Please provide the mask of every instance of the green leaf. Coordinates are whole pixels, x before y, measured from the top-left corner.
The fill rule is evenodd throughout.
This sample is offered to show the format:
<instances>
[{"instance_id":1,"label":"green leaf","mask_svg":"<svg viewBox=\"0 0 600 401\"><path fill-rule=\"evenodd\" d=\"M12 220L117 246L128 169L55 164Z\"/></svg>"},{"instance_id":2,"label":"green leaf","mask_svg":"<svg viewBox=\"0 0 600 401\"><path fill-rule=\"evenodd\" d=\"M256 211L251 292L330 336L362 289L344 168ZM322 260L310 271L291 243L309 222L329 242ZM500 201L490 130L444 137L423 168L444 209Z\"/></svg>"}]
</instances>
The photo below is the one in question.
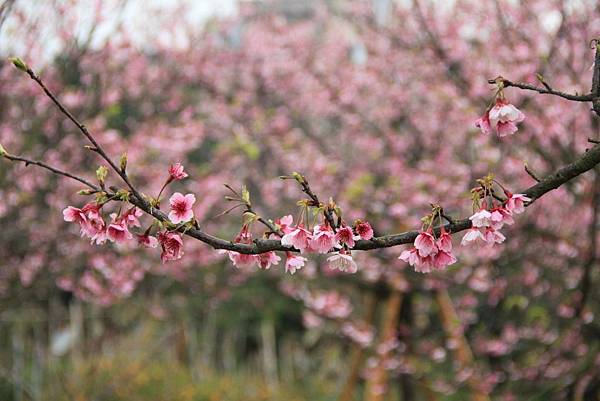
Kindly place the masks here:
<instances>
[{"instance_id":1,"label":"green leaf","mask_svg":"<svg viewBox=\"0 0 600 401\"><path fill-rule=\"evenodd\" d=\"M127 202L129 201L130 192L126 190L122 189L118 191L117 191L116 195L119 200Z\"/></svg>"},{"instance_id":2,"label":"green leaf","mask_svg":"<svg viewBox=\"0 0 600 401\"><path fill-rule=\"evenodd\" d=\"M8 154L8 153L2 145L0 143L0 157L2 157Z\"/></svg>"}]
</instances>

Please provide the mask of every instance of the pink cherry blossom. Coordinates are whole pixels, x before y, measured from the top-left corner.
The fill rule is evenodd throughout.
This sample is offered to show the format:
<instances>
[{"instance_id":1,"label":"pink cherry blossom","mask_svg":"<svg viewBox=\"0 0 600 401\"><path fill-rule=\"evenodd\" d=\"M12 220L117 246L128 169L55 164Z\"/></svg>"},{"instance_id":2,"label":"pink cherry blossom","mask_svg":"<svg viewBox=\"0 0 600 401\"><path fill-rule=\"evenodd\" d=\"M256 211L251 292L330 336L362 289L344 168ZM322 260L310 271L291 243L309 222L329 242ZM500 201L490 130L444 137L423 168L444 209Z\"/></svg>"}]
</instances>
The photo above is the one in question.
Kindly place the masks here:
<instances>
[{"instance_id":1,"label":"pink cherry blossom","mask_svg":"<svg viewBox=\"0 0 600 401\"><path fill-rule=\"evenodd\" d=\"M141 225L139 219L143 214L143 212L139 209L137 207L133 207L124 212L121 217L127 226L140 227Z\"/></svg>"},{"instance_id":2,"label":"pink cherry blossom","mask_svg":"<svg viewBox=\"0 0 600 401\"><path fill-rule=\"evenodd\" d=\"M420 255L419 250L415 247L411 248L402 252L398 259L402 260L406 262L411 266L413 266L416 272L425 273L429 273L435 266L436 255L439 253L436 247L436 252L424 257ZM444 257L439 261L441 267L441 261L445 261L448 259Z\"/></svg>"},{"instance_id":3,"label":"pink cherry blossom","mask_svg":"<svg viewBox=\"0 0 600 401\"><path fill-rule=\"evenodd\" d=\"M489 113L487 112L475 122L475 126L480 129L480 131L484 134L488 135L491 133L492 129L490 123L489 117Z\"/></svg>"},{"instance_id":4,"label":"pink cherry blossom","mask_svg":"<svg viewBox=\"0 0 600 401\"><path fill-rule=\"evenodd\" d=\"M514 122L506 121L508 122L498 122L496 126L496 129L499 137L503 137L514 134L519 130Z\"/></svg>"},{"instance_id":5,"label":"pink cherry blossom","mask_svg":"<svg viewBox=\"0 0 600 401\"><path fill-rule=\"evenodd\" d=\"M88 221L88 225L86 227L86 233L85 233L88 237L92 238L92 242L96 242L98 244L103 243L107 238L104 236L106 224L100 213L100 210L102 206L96 203L87 203L82 209L86 216Z\"/></svg>"},{"instance_id":6,"label":"pink cherry blossom","mask_svg":"<svg viewBox=\"0 0 600 401\"><path fill-rule=\"evenodd\" d=\"M449 253L452 251L452 238L450 234L448 234L442 227L442 231L439 237L436 242L436 245L439 251L441 251Z\"/></svg>"},{"instance_id":7,"label":"pink cherry blossom","mask_svg":"<svg viewBox=\"0 0 600 401\"><path fill-rule=\"evenodd\" d=\"M158 242L157 238L148 234L144 234L142 235L136 235L138 243L139 244L145 247L150 248L155 248L158 246Z\"/></svg>"},{"instance_id":8,"label":"pink cherry blossom","mask_svg":"<svg viewBox=\"0 0 600 401\"><path fill-rule=\"evenodd\" d=\"M500 243L504 242L505 238L505 236L497 230L491 227L487 227L485 232L484 237L485 240L489 246L493 246L496 243Z\"/></svg>"},{"instance_id":9,"label":"pink cherry blossom","mask_svg":"<svg viewBox=\"0 0 600 401\"><path fill-rule=\"evenodd\" d=\"M435 239L429 230L428 232L421 232L416 238L414 242L414 247L419 251L419 256L424 257L437 253L438 249L436 245Z\"/></svg>"},{"instance_id":10,"label":"pink cherry blossom","mask_svg":"<svg viewBox=\"0 0 600 401\"><path fill-rule=\"evenodd\" d=\"M443 269L447 266L454 264L457 260L455 256L450 252L444 251L439 251L434 257L433 263L435 268L438 269Z\"/></svg>"},{"instance_id":11,"label":"pink cherry blossom","mask_svg":"<svg viewBox=\"0 0 600 401\"><path fill-rule=\"evenodd\" d=\"M290 252L286 252L286 256L285 271L293 275L295 272L303 267L307 260L306 258L300 256L294 255Z\"/></svg>"},{"instance_id":12,"label":"pink cherry blossom","mask_svg":"<svg viewBox=\"0 0 600 401\"><path fill-rule=\"evenodd\" d=\"M63 217L65 221L69 222L73 222L77 223L81 225L87 224L87 218L85 214L82 209L76 208L72 206L69 206L63 210Z\"/></svg>"},{"instance_id":13,"label":"pink cherry blossom","mask_svg":"<svg viewBox=\"0 0 600 401\"><path fill-rule=\"evenodd\" d=\"M349 251L341 251L327 258L328 265L330 269L338 270L344 272L352 273L356 273L358 269L356 264L353 259Z\"/></svg>"},{"instance_id":14,"label":"pink cherry blossom","mask_svg":"<svg viewBox=\"0 0 600 401\"><path fill-rule=\"evenodd\" d=\"M506 203L505 207L509 212L517 214L523 213L525 210L525 202L530 202L532 199L523 194L509 194L509 197Z\"/></svg>"},{"instance_id":15,"label":"pink cherry blossom","mask_svg":"<svg viewBox=\"0 0 600 401\"><path fill-rule=\"evenodd\" d=\"M291 226L293 222L293 216L291 215L286 215L275 221L275 223L284 234L289 234L292 230Z\"/></svg>"},{"instance_id":16,"label":"pink cherry blossom","mask_svg":"<svg viewBox=\"0 0 600 401\"><path fill-rule=\"evenodd\" d=\"M195 196L192 194L183 195L179 192L175 192L171 197L169 201L171 210L168 216L170 221L174 224L178 224L182 222L186 222L193 218L193 214L192 207L196 200Z\"/></svg>"},{"instance_id":17,"label":"pink cherry blossom","mask_svg":"<svg viewBox=\"0 0 600 401\"><path fill-rule=\"evenodd\" d=\"M184 170L184 166L179 163L175 163L175 164L170 166L169 171L169 175L171 180L181 180L188 177L188 175Z\"/></svg>"},{"instance_id":18,"label":"pink cherry blossom","mask_svg":"<svg viewBox=\"0 0 600 401\"><path fill-rule=\"evenodd\" d=\"M228 254L231 261L236 268L247 268L253 266L257 263L260 263L257 255L245 254L240 253L232 251L229 251Z\"/></svg>"},{"instance_id":19,"label":"pink cherry blossom","mask_svg":"<svg viewBox=\"0 0 600 401\"><path fill-rule=\"evenodd\" d=\"M491 212L491 218L490 216L491 226L495 229L501 229L504 224L510 225L514 224L514 220L511 213L507 209L500 207L494 208Z\"/></svg>"},{"instance_id":20,"label":"pink cherry blossom","mask_svg":"<svg viewBox=\"0 0 600 401\"><path fill-rule=\"evenodd\" d=\"M271 251L263 253L257 255L256 259L258 264L261 269L269 269L271 265L278 265L281 259L275 252Z\"/></svg>"},{"instance_id":21,"label":"pink cherry blossom","mask_svg":"<svg viewBox=\"0 0 600 401\"><path fill-rule=\"evenodd\" d=\"M170 231L163 232L158 232L158 241L162 248L161 259L163 263L180 259L184 255L183 248L183 239L178 233Z\"/></svg>"},{"instance_id":22,"label":"pink cherry blossom","mask_svg":"<svg viewBox=\"0 0 600 401\"><path fill-rule=\"evenodd\" d=\"M411 266L415 266L420 263L420 257L417 249L413 247L409 250L406 250L402 252L398 259L402 260L406 262Z\"/></svg>"},{"instance_id":23,"label":"pink cherry blossom","mask_svg":"<svg viewBox=\"0 0 600 401\"><path fill-rule=\"evenodd\" d=\"M478 228L483 227L487 227L491 225L491 214L488 210L484 209L479 210L481 211L474 213L471 217L470 215L469 220L471 220L473 227L477 227Z\"/></svg>"},{"instance_id":24,"label":"pink cherry blossom","mask_svg":"<svg viewBox=\"0 0 600 401\"><path fill-rule=\"evenodd\" d=\"M366 240L370 240L374 235L374 233L370 223L365 221L366 222L361 222L357 224L356 223L355 229L360 239Z\"/></svg>"},{"instance_id":25,"label":"pink cherry blossom","mask_svg":"<svg viewBox=\"0 0 600 401\"><path fill-rule=\"evenodd\" d=\"M302 252L308 249L312 239L312 235L308 230L307 231L301 223L294 229L293 229L284 235L281 240L282 245L288 246L292 246Z\"/></svg>"},{"instance_id":26,"label":"pink cherry blossom","mask_svg":"<svg viewBox=\"0 0 600 401\"><path fill-rule=\"evenodd\" d=\"M354 236L352 229L352 228L346 225L342 225L344 226L340 227L335 235L335 239L338 243L347 245L350 248L354 247L355 243Z\"/></svg>"},{"instance_id":27,"label":"pink cherry blossom","mask_svg":"<svg viewBox=\"0 0 600 401\"><path fill-rule=\"evenodd\" d=\"M483 235L479 229L475 227L469 229L465 235L463 237L461 241L461 245L464 246L471 244L478 244L478 241L481 241L483 243L486 241Z\"/></svg>"},{"instance_id":28,"label":"pink cherry blossom","mask_svg":"<svg viewBox=\"0 0 600 401\"><path fill-rule=\"evenodd\" d=\"M332 248L340 246L339 245L336 240L336 237L329 225L326 224L322 225L318 225L314 227L312 240L310 242L310 246L315 252L322 253L328 253Z\"/></svg>"},{"instance_id":29,"label":"pink cherry blossom","mask_svg":"<svg viewBox=\"0 0 600 401\"><path fill-rule=\"evenodd\" d=\"M106 230L106 235L107 239L113 242L118 243L122 243L133 238L132 234L129 231L127 225L125 221L122 217L117 217L116 213L111 215L112 221L108 226Z\"/></svg>"},{"instance_id":30,"label":"pink cherry blossom","mask_svg":"<svg viewBox=\"0 0 600 401\"><path fill-rule=\"evenodd\" d=\"M426 257L420 257L419 255L419 261L414 266L415 272L422 273L430 273L435 266L435 254L434 256L433 254Z\"/></svg>"}]
</instances>

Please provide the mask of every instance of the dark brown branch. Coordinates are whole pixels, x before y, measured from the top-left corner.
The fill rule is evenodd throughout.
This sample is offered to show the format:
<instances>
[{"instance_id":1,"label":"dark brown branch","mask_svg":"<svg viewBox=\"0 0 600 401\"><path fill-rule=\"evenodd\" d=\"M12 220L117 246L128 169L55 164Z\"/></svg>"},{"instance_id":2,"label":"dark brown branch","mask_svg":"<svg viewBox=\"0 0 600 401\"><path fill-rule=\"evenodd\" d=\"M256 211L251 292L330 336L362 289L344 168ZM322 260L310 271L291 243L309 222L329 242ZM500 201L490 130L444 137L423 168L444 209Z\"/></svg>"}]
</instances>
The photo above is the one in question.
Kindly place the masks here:
<instances>
[{"instance_id":1,"label":"dark brown branch","mask_svg":"<svg viewBox=\"0 0 600 401\"><path fill-rule=\"evenodd\" d=\"M31 165L35 165L41 167L50 171L58 175L61 175L75 180L80 182L95 191L99 191L99 188L95 185L82 178L61 170L53 167L45 163L39 161L33 160L18 156L14 156L6 153L3 157L9 160L17 162L23 162L26 166Z\"/></svg>"},{"instance_id":2,"label":"dark brown branch","mask_svg":"<svg viewBox=\"0 0 600 401\"><path fill-rule=\"evenodd\" d=\"M590 170L600 163L600 143L586 152L572 163L545 177L538 183L521 192L532 199L528 206L547 193L576 177ZM270 251L295 251L294 248L282 245L280 240L266 239L257 239L251 244L241 244L215 237L196 228L180 227L176 230L198 240L199 240L216 249L222 249L247 254L258 254ZM391 247L399 245L413 243L420 231L411 231L402 233L376 237L369 240L358 240L353 250L370 250ZM146 201L136 198L132 198L128 201L161 222L169 222L167 215L163 212L150 206ZM455 233L471 228L471 222L468 218L444 225L446 232ZM81 182L85 181L69 174L39 163L31 163L48 169L54 172L77 180ZM442 227L436 227L435 231L438 236ZM16 159L22 161L21 157Z\"/></svg>"},{"instance_id":3,"label":"dark brown branch","mask_svg":"<svg viewBox=\"0 0 600 401\"><path fill-rule=\"evenodd\" d=\"M598 95L591 93L583 95L575 95L551 89L539 87L537 86L525 83L511 81L504 78L500 78L505 87L514 87L526 90L534 91L540 94L546 94L558 96L572 101L587 102L592 101L598 97ZM491 79L487 81L490 84L496 84L498 79Z\"/></svg>"},{"instance_id":4,"label":"dark brown branch","mask_svg":"<svg viewBox=\"0 0 600 401\"><path fill-rule=\"evenodd\" d=\"M525 163L524 168L525 170L531 178L533 178L536 182L540 182L541 181L537 176L530 168L527 163Z\"/></svg>"}]
</instances>

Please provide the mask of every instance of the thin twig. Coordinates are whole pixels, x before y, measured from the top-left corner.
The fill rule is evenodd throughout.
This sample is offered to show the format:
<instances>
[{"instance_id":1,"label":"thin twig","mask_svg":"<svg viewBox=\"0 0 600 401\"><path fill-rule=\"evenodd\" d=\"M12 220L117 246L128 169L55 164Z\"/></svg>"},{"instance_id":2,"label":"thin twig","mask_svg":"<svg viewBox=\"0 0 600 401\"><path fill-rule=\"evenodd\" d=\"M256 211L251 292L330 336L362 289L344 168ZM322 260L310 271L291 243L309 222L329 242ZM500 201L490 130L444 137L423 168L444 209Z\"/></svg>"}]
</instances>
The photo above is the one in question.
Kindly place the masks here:
<instances>
[{"instance_id":1,"label":"thin twig","mask_svg":"<svg viewBox=\"0 0 600 401\"><path fill-rule=\"evenodd\" d=\"M536 182L540 182L541 180L536 175L530 168L526 162L524 165L525 172L526 171L529 175L529 176L535 180Z\"/></svg>"},{"instance_id":2,"label":"thin twig","mask_svg":"<svg viewBox=\"0 0 600 401\"><path fill-rule=\"evenodd\" d=\"M8 154L3 155L3 157L9 160L17 162L23 162L26 166L30 165L35 165L41 167L50 171L58 175L62 175L80 182L85 185L89 187L96 192L100 190L97 186L91 183L83 178L79 177L51 166L43 162L38 161L25 158L20 156L16 156Z\"/></svg>"},{"instance_id":3,"label":"thin twig","mask_svg":"<svg viewBox=\"0 0 600 401\"><path fill-rule=\"evenodd\" d=\"M592 93L587 94L583 95L575 95L564 92L551 89L548 87L544 88L529 84L525 83L511 81L504 78L500 77L501 82L503 83L504 87L514 87L526 90L534 91L540 94L546 94L558 96L572 101L587 102L595 100L598 96ZM497 84L499 78L487 80L489 84Z\"/></svg>"}]
</instances>

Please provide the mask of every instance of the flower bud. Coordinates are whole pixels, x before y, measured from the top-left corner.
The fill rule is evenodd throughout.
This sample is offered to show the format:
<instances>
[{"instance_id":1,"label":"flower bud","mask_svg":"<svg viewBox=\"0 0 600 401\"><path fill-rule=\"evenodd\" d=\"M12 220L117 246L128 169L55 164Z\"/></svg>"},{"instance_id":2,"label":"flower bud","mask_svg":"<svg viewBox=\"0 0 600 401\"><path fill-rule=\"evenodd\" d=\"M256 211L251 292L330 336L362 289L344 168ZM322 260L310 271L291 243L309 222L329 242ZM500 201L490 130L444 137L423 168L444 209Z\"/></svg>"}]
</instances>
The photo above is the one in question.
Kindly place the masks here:
<instances>
[{"instance_id":1,"label":"flower bud","mask_svg":"<svg viewBox=\"0 0 600 401\"><path fill-rule=\"evenodd\" d=\"M96 171L96 176L100 184L103 185L108 172L108 169L104 166L99 166L97 170Z\"/></svg>"},{"instance_id":2,"label":"flower bud","mask_svg":"<svg viewBox=\"0 0 600 401\"><path fill-rule=\"evenodd\" d=\"M120 170L123 172L125 172L127 165L127 153L123 153L120 160Z\"/></svg>"},{"instance_id":3,"label":"flower bud","mask_svg":"<svg viewBox=\"0 0 600 401\"><path fill-rule=\"evenodd\" d=\"M11 57L10 56L9 61L11 61L16 68L22 71L27 72L28 67L26 63L24 61L17 57Z\"/></svg>"}]
</instances>

